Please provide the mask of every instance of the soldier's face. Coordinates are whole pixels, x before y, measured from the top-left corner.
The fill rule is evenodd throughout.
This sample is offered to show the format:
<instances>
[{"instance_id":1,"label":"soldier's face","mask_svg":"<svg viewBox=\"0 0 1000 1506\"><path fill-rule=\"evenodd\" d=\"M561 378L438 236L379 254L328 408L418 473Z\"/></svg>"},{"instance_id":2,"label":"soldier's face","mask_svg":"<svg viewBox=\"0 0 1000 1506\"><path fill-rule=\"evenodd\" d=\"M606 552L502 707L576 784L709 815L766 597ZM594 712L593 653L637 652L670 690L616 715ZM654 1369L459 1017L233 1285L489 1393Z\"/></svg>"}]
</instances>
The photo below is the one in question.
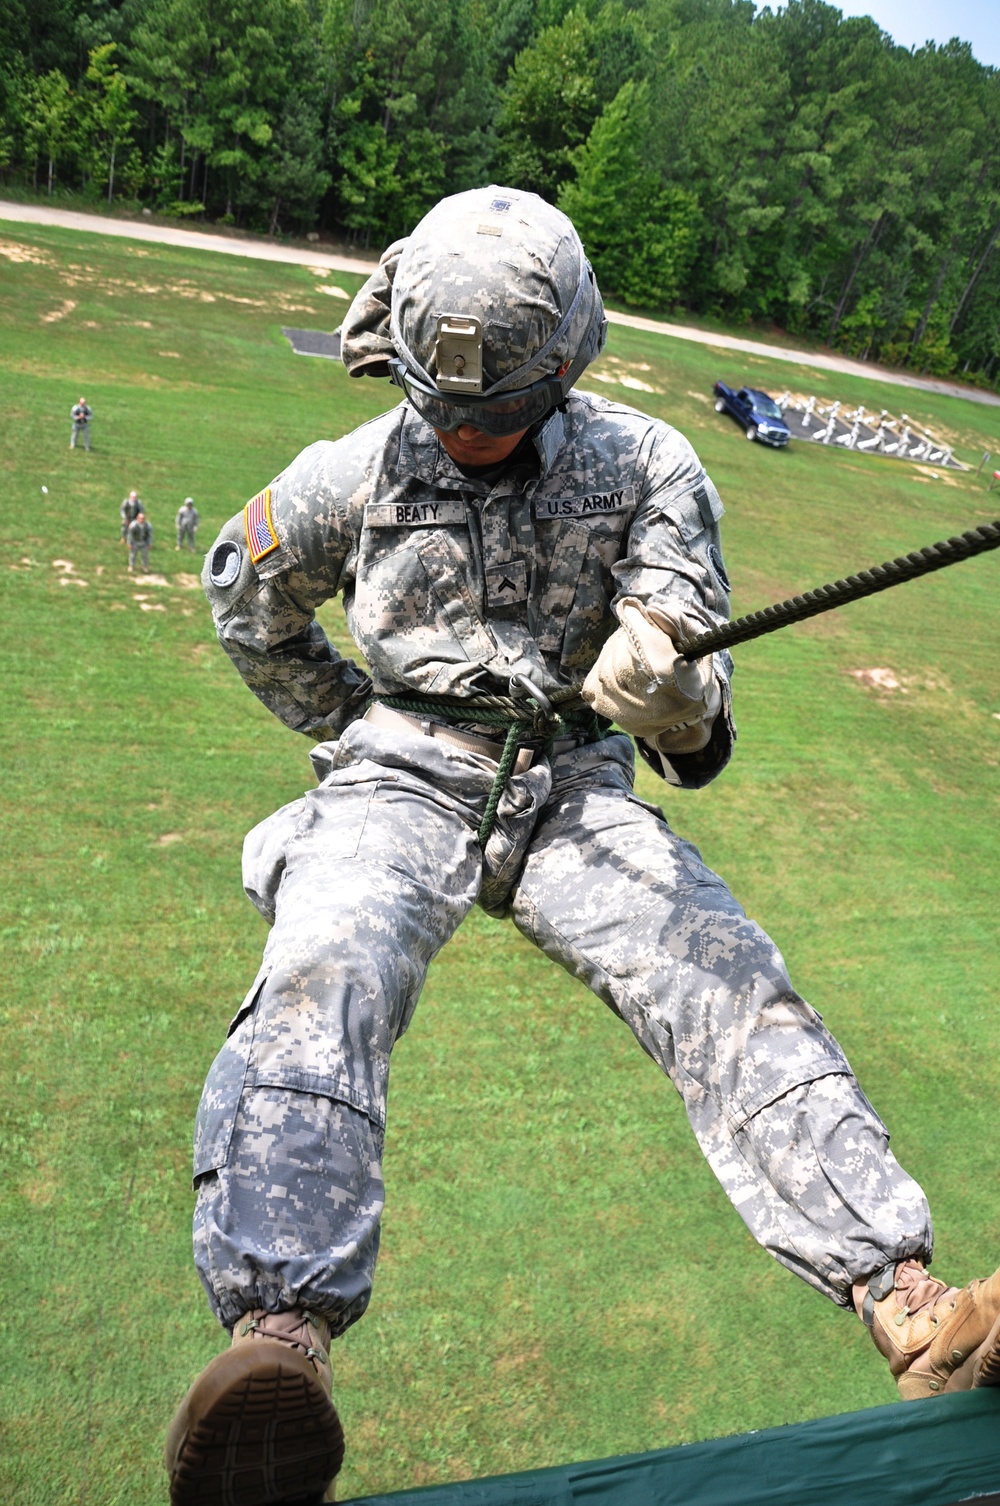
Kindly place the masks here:
<instances>
[{"instance_id":1,"label":"soldier's face","mask_svg":"<svg viewBox=\"0 0 1000 1506\"><path fill-rule=\"evenodd\" d=\"M470 425L462 425L454 431L435 430L446 452L457 464L472 466L487 466L499 464L513 452L528 430L524 429L511 435L497 436L489 434Z\"/></svg>"}]
</instances>

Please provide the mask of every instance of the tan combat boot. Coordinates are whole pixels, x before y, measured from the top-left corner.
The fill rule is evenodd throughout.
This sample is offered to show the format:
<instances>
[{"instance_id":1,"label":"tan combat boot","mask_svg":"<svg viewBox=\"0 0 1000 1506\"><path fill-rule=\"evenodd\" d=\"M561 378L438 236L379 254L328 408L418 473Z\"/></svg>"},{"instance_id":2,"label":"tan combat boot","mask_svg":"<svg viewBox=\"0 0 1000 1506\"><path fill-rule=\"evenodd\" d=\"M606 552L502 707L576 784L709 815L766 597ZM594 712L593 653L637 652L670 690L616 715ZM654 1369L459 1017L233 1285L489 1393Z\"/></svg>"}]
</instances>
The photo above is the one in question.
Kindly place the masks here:
<instances>
[{"instance_id":1,"label":"tan combat boot","mask_svg":"<svg viewBox=\"0 0 1000 1506\"><path fill-rule=\"evenodd\" d=\"M876 1346L887 1359L904 1401L1000 1383L1000 1270L984 1280L975 1280L963 1289L949 1287L929 1275L920 1261L909 1260L887 1267L853 1288L854 1307L871 1331Z\"/></svg>"},{"instance_id":2,"label":"tan combat boot","mask_svg":"<svg viewBox=\"0 0 1000 1506\"><path fill-rule=\"evenodd\" d=\"M311 1312L297 1308L274 1315L258 1309L246 1314L234 1328L231 1347L211 1361L192 1386L172 1422L166 1442L165 1463L171 1479L170 1506L277 1506L282 1503L311 1506L334 1500L333 1483L344 1456L344 1433L331 1399L332 1379L328 1348L331 1333L327 1321Z\"/></svg>"}]
</instances>

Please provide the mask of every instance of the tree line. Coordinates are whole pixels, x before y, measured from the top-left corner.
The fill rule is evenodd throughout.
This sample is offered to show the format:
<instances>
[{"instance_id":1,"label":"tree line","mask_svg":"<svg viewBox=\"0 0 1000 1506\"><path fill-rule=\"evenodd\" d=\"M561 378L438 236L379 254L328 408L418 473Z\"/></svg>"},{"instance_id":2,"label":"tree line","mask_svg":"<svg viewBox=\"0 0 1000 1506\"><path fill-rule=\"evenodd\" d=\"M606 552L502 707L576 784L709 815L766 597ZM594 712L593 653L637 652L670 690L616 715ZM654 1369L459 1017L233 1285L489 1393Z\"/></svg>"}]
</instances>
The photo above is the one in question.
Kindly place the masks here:
<instances>
[{"instance_id":1,"label":"tree line","mask_svg":"<svg viewBox=\"0 0 1000 1506\"><path fill-rule=\"evenodd\" d=\"M867 18L848 18L821 0L792 0L778 12L740 0L392 0L0 0L0 174L9 185L138 202L153 209L278 234L324 230L372 248L405 233L441 195L492 180L530 189L563 207L578 224L606 294L633 307L776 324L858 355L1000 386L1000 71L980 65L964 42L904 50Z\"/></svg>"}]
</instances>

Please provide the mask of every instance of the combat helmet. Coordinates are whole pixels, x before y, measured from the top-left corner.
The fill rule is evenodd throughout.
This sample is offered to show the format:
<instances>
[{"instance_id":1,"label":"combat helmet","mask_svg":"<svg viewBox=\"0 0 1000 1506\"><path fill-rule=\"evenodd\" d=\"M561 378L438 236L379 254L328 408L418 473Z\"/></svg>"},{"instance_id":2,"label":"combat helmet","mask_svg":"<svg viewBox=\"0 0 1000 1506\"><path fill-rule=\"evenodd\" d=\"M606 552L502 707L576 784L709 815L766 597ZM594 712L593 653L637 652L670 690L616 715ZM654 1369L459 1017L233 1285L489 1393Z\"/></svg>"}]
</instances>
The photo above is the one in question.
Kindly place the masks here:
<instances>
[{"instance_id":1,"label":"combat helmet","mask_svg":"<svg viewBox=\"0 0 1000 1506\"><path fill-rule=\"evenodd\" d=\"M352 374L388 375L429 423L447 432L467 423L494 435L510 434L534 425L566 400L571 387L603 347L607 327L600 293L577 231L563 213L532 193L491 186L444 198L418 224L410 236L388 248L376 273L358 295L342 328L342 355Z\"/></svg>"}]
</instances>

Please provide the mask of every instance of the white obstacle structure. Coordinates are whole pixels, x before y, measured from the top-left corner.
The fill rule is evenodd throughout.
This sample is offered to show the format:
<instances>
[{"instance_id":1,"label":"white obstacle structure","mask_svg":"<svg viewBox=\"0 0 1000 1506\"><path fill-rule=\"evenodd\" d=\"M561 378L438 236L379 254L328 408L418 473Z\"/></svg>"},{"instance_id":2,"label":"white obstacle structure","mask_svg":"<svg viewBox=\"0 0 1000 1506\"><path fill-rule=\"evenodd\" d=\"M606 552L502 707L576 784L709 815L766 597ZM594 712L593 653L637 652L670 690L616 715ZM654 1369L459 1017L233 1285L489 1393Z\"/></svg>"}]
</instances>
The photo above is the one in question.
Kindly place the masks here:
<instances>
[{"instance_id":1,"label":"white obstacle structure","mask_svg":"<svg viewBox=\"0 0 1000 1506\"><path fill-rule=\"evenodd\" d=\"M860 451L878 451L884 447L886 436L892 432L892 426L888 421L888 410L882 409L879 417L877 427L870 438L859 441L855 447Z\"/></svg>"},{"instance_id":2,"label":"white obstacle structure","mask_svg":"<svg viewBox=\"0 0 1000 1506\"><path fill-rule=\"evenodd\" d=\"M901 458L907 458L907 450L911 437L911 431L908 423L904 423L900 438L895 444L884 446L884 453L888 455L897 455ZM904 420L907 415L903 415Z\"/></svg>"},{"instance_id":3,"label":"white obstacle structure","mask_svg":"<svg viewBox=\"0 0 1000 1506\"><path fill-rule=\"evenodd\" d=\"M827 417L828 421L826 427L811 435L811 439L825 444L829 443L836 430L838 413L841 405L839 401L835 401L829 409L817 413L817 417Z\"/></svg>"},{"instance_id":4,"label":"white obstacle structure","mask_svg":"<svg viewBox=\"0 0 1000 1506\"><path fill-rule=\"evenodd\" d=\"M783 413L790 407L794 410L802 413L801 423L803 428L809 429L812 417L815 411L817 399L813 396L803 399L801 403L793 401L792 394L787 391L777 401L779 407Z\"/></svg>"},{"instance_id":5,"label":"white obstacle structure","mask_svg":"<svg viewBox=\"0 0 1000 1506\"><path fill-rule=\"evenodd\" d=\"M848 450L856 447L861 428L861 420L856 418L849 432L835 438L834 443L845 446Z\"/></svg>"},{"instance_id":6,"label":"white obstacle structure","mask_svg":"<svg viewBox=\"0 0 1000 1506\"><path fill-rule=\"evenodd\" d=\"M785 390L777 400L778 407L786 418L793 438L813 440L828 446L832 443L861 453L878 454L953 469L970 468L954 456L953 449L922 426L917 427L905 412L896 420L883 408L877 417L860 403L851 410L839 399L823 405L814 394L807 395ZM819 426L812 428L814 418Z\"/></svg>"}]
</instances>

